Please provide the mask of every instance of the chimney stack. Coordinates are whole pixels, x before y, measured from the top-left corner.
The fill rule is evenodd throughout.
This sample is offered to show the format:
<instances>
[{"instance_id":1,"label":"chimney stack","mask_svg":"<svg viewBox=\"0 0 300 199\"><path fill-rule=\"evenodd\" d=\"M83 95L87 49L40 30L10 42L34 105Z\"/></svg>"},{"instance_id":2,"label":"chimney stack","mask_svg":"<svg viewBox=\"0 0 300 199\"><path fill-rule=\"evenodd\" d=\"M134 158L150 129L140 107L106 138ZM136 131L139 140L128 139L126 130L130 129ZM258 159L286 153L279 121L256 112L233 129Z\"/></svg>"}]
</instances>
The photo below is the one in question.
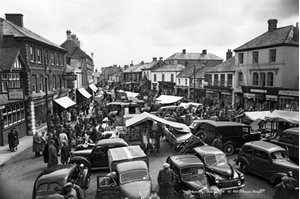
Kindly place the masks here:
<instances>
[{"instance_id":1,"label":"chimney stack","mask_svg":"<svg viewBox=\"0 0 300 199\"><path fill-rule=\"evenodd\" d=\"M157 57L153 57L153 61L157 61Z\"/></svg>"},{"instance_id":2,"label":"chimney stack","mask_svg":"<svg viewBox=\"0 0 300 199\"><path fill-rule=\"evenodd\" d=\"M142 66L144 63L144 61L141 61Z\"/></svg>"},{"instance_id":3,"label":"chimney stack","mask_svg":"<svg viewBox=\"0 0 300 199\"><path fill-rule=\"evenodd\" d=\"M295 27L293 27L293 39L297 42L299 43L299 29L298 22L297 22Z\"/></svg>"},{"instance_id":4,"label":"chimney stack","mask_svg":"<svg viewBox=\"0 0 300 199\"><path fill-rule=\"evenodd\" d=\"M183 49L182 52L184 54L186 54L186 49Z\"/></svg>"},{"instance_id":5,"label":"chimney stack","mask_svg":"<svg viewBox=\"0 0 300 199\"><path fill-rule=\"evenodd\" d=\"M69 30L66 31L67 36L67 40L71 40L71 31Z\"/></svg>"},{"instance_id":6,"label":"chimney stack","mask_svg":"<svg viewBox=\"0 0 300 199\"><path fill-rule=\"evenodd\" d=\"M5 14L7 20L21 27L23 27L23 15L21 14Z\"/></svg>"},{"instance_id":7,"label":"chimney stack","mask_svg":"<svg viewBox=\"0 0 300 199\"><path fill-rule=\"evenodd\" d=\"M130 65L124 65L124 70L126 70L129 66Z\"/></svg>"},{"instance_id":8,"label":"chimney stack","mask_svg":"<svg viewBox=\"0 0 300 199\"><path fill-rule=\"evenodd\" d=\"M268 31L271 31L276 29L277 28L277 24L278 20L276 19L271 19L269 20L268 21Z\"/></svg>"},{"instance_id":9,"label":"chimney stack","mask_svg":"<svg viewBox=\"0 0 300 199\"><path fill-rule=\"evenodd\" d=\"M95 54L91 53L91 57L93 60L94 55Z\"/></svg>"},{"instance_id":10,"label":"chimney stack","mask_svg":"<svg viewBox=\"0 0 300 199\"><path fill-rule=\"evenodd\" d=\"M163 57L159 57L159 60L163 60Z\"/></svg>"},{"instance_id":11,"label":"chimney stack","mask_svg":"<svg viewBox=\"0 0 300 199\"><path fill-rule=\"evenodd\" d=\"M230 59L232 57L232 53L231 49L227 49L229 50L226 52L226 60Z\"/></svg>"},{"instance_id":12,"label":"chimney stack","mask_svg":"<svg viewBox=\"0 0 300 199\"><path fill-rule=\"evenodd\" d=\"M207 55L205 54L207 54L207 50L203 50L202 53L203 54Z\"/></svg>"},{"instance_id":13,"label":"chimney stack","mask_svg":"<svg viewBox=\"0 0 300 199\"><path fill-rule=\"evenodd\" d=\"M133 66L133 62L132 60L130 66Z\"/></svg>"}]
</instances>

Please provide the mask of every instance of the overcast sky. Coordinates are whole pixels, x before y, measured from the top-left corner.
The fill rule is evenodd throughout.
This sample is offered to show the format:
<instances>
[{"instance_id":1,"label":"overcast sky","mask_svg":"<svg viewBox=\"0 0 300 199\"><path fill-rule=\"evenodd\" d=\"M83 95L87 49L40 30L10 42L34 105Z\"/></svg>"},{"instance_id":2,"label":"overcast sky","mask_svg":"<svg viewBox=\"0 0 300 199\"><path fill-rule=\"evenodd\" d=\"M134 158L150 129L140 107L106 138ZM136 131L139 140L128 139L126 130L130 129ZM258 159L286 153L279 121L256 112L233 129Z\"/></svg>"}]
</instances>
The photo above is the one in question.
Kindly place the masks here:
<instances>
[{"instance_id":1,"label":"overcast sky","mask_svg":"<svg viewBox=\"0 0 300 199\"><path fill-rule=\"evenodd\" d=\"M82 44L82 49L88 54L94 53L94 63L97 69L115 64L123 66L132 62L136 64L142 61L149 62L154 57L161 57L165 59L176 52L181 52L183 48L188 52L200 52L204 49L224 59L228 49L234 49L267 31L267 19L278 19L278 27L294 25L299 21L299 0L293 0L177 0L1 0L0 11L1 17L5 18L5 13L23 13L24 26L53 42L59 45L66 41L66 30L71 30L72 33L77 35Z\"/></svg>"}]
</instances>

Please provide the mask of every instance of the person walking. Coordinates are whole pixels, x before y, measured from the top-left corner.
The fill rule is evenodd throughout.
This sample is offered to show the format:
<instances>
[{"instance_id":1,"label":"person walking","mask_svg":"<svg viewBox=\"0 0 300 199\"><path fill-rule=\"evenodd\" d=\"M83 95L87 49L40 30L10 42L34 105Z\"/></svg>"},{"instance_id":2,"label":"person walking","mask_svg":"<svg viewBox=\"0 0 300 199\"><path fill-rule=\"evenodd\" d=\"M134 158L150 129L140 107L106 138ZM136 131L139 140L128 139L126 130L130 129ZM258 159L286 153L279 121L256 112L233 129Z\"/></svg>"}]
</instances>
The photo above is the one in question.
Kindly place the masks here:
<instances>
[{"instance_id":1,"label":"person walking","mask_svg":"<svg viewBox=\"0 0 300 199\"><path fill-rule=\"evenodd\" d=\"M15 148L14 150L15 146L15 135L13 130L12 128L8 134L8 140L9 148L11 152L15 152Z\"/></svg>"},{"instance_id":2,"label":"person walking","mask_svg":"<svg viewBox=\"0 0 300 199\"><path fill-rule=\"evenodd\" d=\"M57 153L57 151L54 145L54 141L52 139L49 143L49 154L48 167L50 167L54 166L58 164Z\"/></svg>"},{"instance_id":3,"label":"person walking","mask_svg":"<svg viewBox=\"0 0 300 199\"><path fill-rule=\"evenodd\" d=\"M168 163L164 163L166 164L163 164L163 169L159 171L158 177L157 179L159 187L159 195L161 199L174 199L175 197L174 193L175 177L174 173L172 169L170 169L170 165Z\"/></svg>"},{"instance_id":4,"label":"person walking","mask_svg":"<svg viewBox=\"0 0 300 199\"><path fill-rule=\"evenodd\" d=\"M281 178L282 182L276 185L275 188L275 192L273 196L274 199L296 199L298 195L295 190L295 189L291 183L291 178L287 176L285 176Z\"/></svg>"},{"instance_id":5,"label":"person walking","mask_svg":"<svg viewBox=\"0 0 300 199\"><path fill-rule=\"evenodd\" d=\"M32 149L34 153L35 151L35 156L36 158L40 156L40 152L42 151L42 141L41 136L37 133L39 132L36 132L33 137L33 145Z\"/></svg>"},{"instance_id":6,"label":"person walking","mask_svg":"<svg viewBox=\"0 0 300 199\"><path fill-rule=\"evenodd\" d=\"M70 148L67 143L66 140L64 140L62 141L61 154L61 163L63 164L67 164L68 162L68 160L70 156Z\"/></svg>"},{"instance_id":7,"label":"person walking","mask_svg":"<svg viewBox=\"0 0 300 199\"><path fill-rule=\"evenodd\" d=\"M16 152L18 148L17 147L19 144L19 135L18 131L14 128L14 131L15 143L14 149Z\"/></svg>"},{"instance_id":8,"label":"person walking","mask_svg":"<svg viewBox=\"0 0 300 199\"><path fill-rule=\"evenodd\" d=\"M47 140L47 136L46 138L45 132L42 132L41 139L41 148L43 152L45 147Z\"/></svg>"},{"instance_id":9,"label":"person walking","mask_svg":"<svg viewBox=\"0 0 300 199\"><path fill-rule=\"evenodd\" d=\"M223 150L222 137L221 133L220 135L219 133L216 138L213 140L212 145L213 146L221 150Z\"/></svg>"}]
</instances>

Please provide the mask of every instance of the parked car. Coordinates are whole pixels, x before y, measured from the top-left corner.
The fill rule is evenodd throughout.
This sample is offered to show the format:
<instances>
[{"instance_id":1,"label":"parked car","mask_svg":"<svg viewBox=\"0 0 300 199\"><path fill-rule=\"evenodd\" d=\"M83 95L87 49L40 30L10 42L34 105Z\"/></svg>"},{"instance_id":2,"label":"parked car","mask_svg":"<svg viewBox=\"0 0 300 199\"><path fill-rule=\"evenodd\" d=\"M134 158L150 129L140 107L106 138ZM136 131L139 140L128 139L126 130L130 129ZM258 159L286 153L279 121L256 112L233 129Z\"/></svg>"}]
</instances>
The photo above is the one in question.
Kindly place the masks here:
<instances>
[{"instance_id":1,"label":"parked car","mask_svg":"<svg viewBox=\"0 0 300 199\"><path fill-rule=\"evenodd\" d=\"M109 168L108 162L108 158L107 153L109 149L114 148L120 147L129 146L127 142L124 140L120 138L110 138L112 139L107 139L99 140L95 146L91 149L86 149L72 152L70 160L70 163L74 163L83 164L90 169L95 168L105 169Z\"/></svg>"},{"instance_id":2,"label":"parked car","mask_svg":"<svg viewBox=\"0 0 300 199\"><path fill-rule=\"evenodd\" d=\"M33 189L32 199L45 199L55 194L63 194L63 189L64 185L68 182L71 182L72 180L84 190L88 189L90 182L90 175L89 171L86 167L82 170L79 169L79 165L75 164L66 164L62 165L56 165L46 169L41 173L39 175L35 181Z\"/></svg>"},{"instance_id":3,"label":"parked car","mask_svg":"<svg viewBox=\"0 0 300 199\"><path fill-rule=\"evenodd\" d=\"M171 105L169 106L163 106L158 109L156 113L157 116L164 118L167 111L168 112L173 112L179 107L177 106Z\"/></svg>"},{"instance_id":4,"label":"parked car","mask_svg":"<svg viewBox=\"0 0 300 199\"><path fill-rule=\"evenodd\" d=\"M265 140L282 147L286 149L288 153L288 155L290 159L295 161L295 162L299 163L299 127L293 127L295 128L290 128L283 131L277 138L273 139L265 139Z\"/></svg>"},{"instance_id":5,"label":"parked car","mask_svg":"<svg viewBox=\"0 0 300 199\"><path fill-rule=\"evenodd\" d=\"M173 155L168 157L166 162L170 164L170 168L174 171L174 174L176 179L174 188L175 194L177 194L179 198L183 198L187 191L193 191L189 194L195 195L197 193L199 198L221 198L222 194L220 190L215 186L210 186L207 175L205 171L205 167L202 161L194 155L190 154L182 154L180 155Z\"/></svg>"},{"instance_id":6,"label":"parked car","mask_svg":"<svg viewBox=\"0 0 300 199\"><path fill-rule=\"evenodd\" d=\"M181 130L170 127L168 127L164 125L162 128L163 130L163 134L166 138L167 141L175 148L190 137L192 134L189 128L186 125L186 128L182 128ZM185 126L183 125L182 125L183 127Z\"/></svg>"},{"instance_id":7,"label":"parked car","mask_svg":"<svg viewBox=\"0 0 300 199\"><path fill-rule=\"evenodd\" d=\"M198 158L204 163L206 171L207 176L208 174L209 181L211 185L216 185L221 191L234 190L238 190L245 186L244 182L245 180L244 174L231 166L224 152L215 147L214 147L206 145L205 146L197 147L193 149L193 151Z\"/></svg>"},{"instance_id":8,"label":"parked car","mask_svg":"<svg viewBox=\"0 0 300 199\"><path fill-rule=\"evenodd\" d=\"M277 145L263 141L255 141L253 142L249 142L244 144L238 154L236 161L236 165L240 165L240 170L244 173L253 173L266 179L271 183L275 185L281 182L281 178L286 175L290 172L292 172L294 177L293 184L297 187L299 187L298 177L299 175L299 166L290 160L287 155L287 151L283 148Z\"/></svg>"},{"instance_id":9,"label":"parked car","mask_svg":"<svg viewBox=\"0 0 300 199\"><path fill-rule=\"evenodd\" d=\"M131 162L125 162L117 164L116 169L117 178L113 179L109 180L113 183L109 184L109 185L101 183L103 181L103 177L99 176L97 178L97 184L96 199L120 199L127 198L134 199L149 198L151 193L152 187L151 180L147 164L143 161L133 161Z\"/></svg>"},{"instance_id":10,"label":"parked car","mask_svg":"<svg viewBox=\"0 0 300 199\"><path fill-rule=\"evenodd\" d=\"M214 140L218 134L222 135L223 150L226 155L231 155L237 150L241 148L244 143L252 141L256 141L261 139L261 135L260 132L251 132L251 126L244 124L235 122L219 121L220 122L209 120L194 120L190 127L193 134L199 136L206 144L211 145Z\"/></svg>"}]
</instances>

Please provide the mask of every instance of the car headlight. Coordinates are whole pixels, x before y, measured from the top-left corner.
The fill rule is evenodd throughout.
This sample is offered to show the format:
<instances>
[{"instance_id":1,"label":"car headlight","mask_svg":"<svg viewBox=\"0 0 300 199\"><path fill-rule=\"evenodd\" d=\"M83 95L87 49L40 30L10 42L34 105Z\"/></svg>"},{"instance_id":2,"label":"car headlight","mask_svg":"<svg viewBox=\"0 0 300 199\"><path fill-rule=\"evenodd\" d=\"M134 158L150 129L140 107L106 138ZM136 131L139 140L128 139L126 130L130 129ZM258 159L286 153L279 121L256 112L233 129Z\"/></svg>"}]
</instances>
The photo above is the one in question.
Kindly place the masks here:
<instances>
[{"instance_id":1,"label":"car headlight","mask_svg":"<svg viewBox=\"0 0 300 199\"><path fill-rule=\"evenodd\" d=\"M243 181L245 177L243 173L240 173L240 177Z\"/></svg>"},{"instance_id":2,"label":"car headlight","mask_svg":"<svg viewBox=\"0 0 300 199\"><path fill-rule=\"evenodd\" d=\"M219 182L219 180L217 179L215 179L215 183L218 184Z\"/></svg>"},{"instance_id":3,"label":"car headlight","mask_svg":"<svg viewBox=\"0 0 300 199\"><path fill-rule=\"evenodd\" d=\"M241 184L241 181L239 179L237 182L238 186L242 185Z\"/></svg>"}]
</instances>

